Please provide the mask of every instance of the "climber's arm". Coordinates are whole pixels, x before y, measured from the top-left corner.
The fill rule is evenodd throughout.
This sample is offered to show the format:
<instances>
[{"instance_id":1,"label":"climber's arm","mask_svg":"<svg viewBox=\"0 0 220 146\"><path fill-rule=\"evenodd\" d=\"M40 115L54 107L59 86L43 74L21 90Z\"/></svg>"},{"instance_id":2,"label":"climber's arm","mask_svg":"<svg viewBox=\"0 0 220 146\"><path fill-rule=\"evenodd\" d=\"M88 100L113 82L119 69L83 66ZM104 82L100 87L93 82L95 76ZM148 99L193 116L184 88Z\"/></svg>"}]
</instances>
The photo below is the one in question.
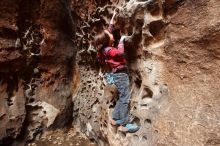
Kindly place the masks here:
<instances>
[{"instance_id":1,"label":"climber's arm","mask_svg":"<svg viewBox=\"0 0 220 146\"><path fill-rule=\"evenodd\" d=\"M126 36L122 36L119 42L118 46L118 50L124 54L124 40Z\"/></svg>"},{"instance_id":2,"label":"climber's arm","mask_svg":"<svg viewBox=\"0 0 220 146\"><path fill-rule=\"evenodd\" d=\"M116 9L114 9L113 15L110 22L110 25L113 25L114 24L114 20L117 13Z\"/></svg>"},{"instance_id":3,"label":"climber's arm","mask_svg":"<svg viewBox=\"0 0 220 146\"><path fill-rule=\"evenodd\" d=\"M115 8L113 14L113 15L110 21L108 29L108 30L111 34L113 31L114 20L117 13Z\"/></svg>"},{"instance_id":4,"label":"climber's arm","mask_svg":"<svg viewBox=\"0 0 220 146\"><path fill-rule=\"evenodd\" d=\"M123 56L124 54L124 40L126 36L122 36L120 40L118 45L118 49L117 49L113 47L107 47L105 50L106 55L113 57L119 56Z\"/></svg>"},{"instance_id":5,"label":"climber's arm","mask_svg":"<svg viewBox=\"0 0 220 146\"><path fill-rule=\"evenodd\" d=\"M121 51L113 47L110 48L105 50L106 55L109 56L114 57L119 56L123 56L124 54L123 50L121 50Z\"/></svg>"},{"instance_id":6,"label":"climber's arm","mask_svg":"<svg viewBox=\"0 0 220 146\"><path fill-rule=\"evenodd\" d=\"M106 50L105 50L107 55L112 56L110 57L123 56L124 54L124 40L126 36L122 36L120 40L118 45L118 49L117 49L113 47L110 48L110 47Z\"/></svg>"}]
</instances>

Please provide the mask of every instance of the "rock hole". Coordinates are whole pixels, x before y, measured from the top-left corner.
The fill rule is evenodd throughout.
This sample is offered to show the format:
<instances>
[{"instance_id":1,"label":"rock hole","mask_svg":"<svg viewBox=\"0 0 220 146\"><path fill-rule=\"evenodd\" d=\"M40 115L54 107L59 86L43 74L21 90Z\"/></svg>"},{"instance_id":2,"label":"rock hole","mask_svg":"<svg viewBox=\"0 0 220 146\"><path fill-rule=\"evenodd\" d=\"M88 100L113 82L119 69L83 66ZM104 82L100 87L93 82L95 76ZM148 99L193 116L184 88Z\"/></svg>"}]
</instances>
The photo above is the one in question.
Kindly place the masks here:
<instances>
[{"instance_id":1,"label":"rock hole","mask_svg":"<svg viewBox=\"0 0 220 146\"><path fill-rule=\"evenodd\" d=\"M12 106L13 104L13 102L8 96L7 101L8 106Z\"/></svg>"},{"instance_id":2,"label":"rock hole","mask_svg":"<svg viewBox=\"0 0 220 146\"><path fill-rule=\"evenodd\" d=\"M115 105L111 104L110 103L109 108L114 108L114 106Z\"/></svg>"},{"instance_id":3,"label":"rock hole","mask_svg":"<svg viewBox=\"0 0 220 146\"><path fill-rule=\"evenodd\" d=\"M134 33L130 31L129 33L128 31L128 36L130 36Z\"/></svg>"},{"instance_id":4,"label":"rock hole","mask_svg":"<svg viewBox=\"0 0 220 146\"><path fill-rule=\"evenodd\" d=\"M140 78L136 78L135 81L134 81L138 88L140 88L142 83L142 80Z\"/></svg>"},{"instance_id":5,"label":"rock hole","mask_svg":"<svg viewBox=\"0 0 220 146\"><path fill-rule=\"evenodd\" d=\"M137 117L135 117L132 121L132 123L137 124L135 125L141 126L140 121L141 120Z\"/></svg>"},{"instance_id":6,"label":"rock hole","mask_svg":"<svg viewBox=\"0 0 220 146\"><path fill-rule=\"evenodd\" d=\"M142 140L145 144L147 141L147 136L145 134L142 138Z\"/></svg>"},{"instance_id":7,"label":"rock hole","mask_svg":"<svg viewBox=\"0 0 220 146\"><path fill-rule=\"evenodd\" d=\"M137 106L134 106L134 110L138 109L137 108Z\"/></svg>"},{"instance_id":8,"label":"rock hole","mask_svg":"<svg viewBox=\"0 0 220 146\"><path fill-rule=\"evenodd\" d=\"M86 90L86 87L84 87L83 86L82 91Z\"/></svg>"},{"instance_id":9,"label":"rock hole","mask_svg":"<svg viewBox=\"0 0 220 146\"><path fill-rule=\"evenodd\" d=\"M136 110L138 105L138 102L137 101L133 101L130 103L131 109L132 110Z\"/></svg>"},{"instance_id":10,"label":"rock hole","mask_svg":"<svg viewBox=\"0 0 220 146\"><path fill-rule=\"evenodd\" d=\"M140 105L144 107L148 107L149 106L148 103L141 103Z\"/></svg>"},{"instance_id":11,"label":"rock hole","mask_svg":"<svg viewBox=\"0 0 220 146\"><path fill-rule=\"evenodd\" d=\"M116 98L112 98L110 102L111 104L110 103L109 108L114 108L114 105L115 107L117 100L116 102Z\"/></svg>"},{"instance_id":12,"label":"rock hole","mask_svg":"<svg viewBox=\"0 0 220 146\"><path fill-rule=\"evenodd\" d=\"M214 138L210 139L205 143L209 146L219 145L220 143L220 139Z\"/></svg>"},{"instance_id":13,"label":"rock hole","mask_svg":"<svg viewBox=\"0 0 220 146\"><path fill-rule=\"evenodd\" d=\"M8 135L12 133L15 129L13 128L8 128L7 127L6 132Z\"/></svg>"},{"instance_id":14,"label":"rock hole","mask_svg":"<svg viewBox=\"0 0 220 146\"><path fill-rule=\"evenodd\" d=\"M138 135L133 135L132 140L132 142L137 142L139 141L139 139ZM138 143L136 143L136 144L137 144Z\"/></svg>"},{"instance_id":15,"label":"rock hole","mask_svg":"<svg viewBox=\"0 0 220 146\"><path fill-rule=\"evenodd\" d=\"M147 98L152 98L153 94L152 90L148 87L144 87L142 95L142 99Z\"/></svg>"},{"instance_id":16,"label":"rock hole","mask_svg":"<svg viewBox=\"0 0 220 146\"><path fill-rule=\"evenodd\" d=\"M164 28L165 24L162 20L157 20L159 21L154 21L149 24L149 30L151 34L155 37L156 37L160 34L162 29Z\"/></svg>"},{"instance_id":17,"label":"rock hole","mask_svg":"<svg viewBox=\"0 0 220 146\"><path fill-rule=\"evenodd\" d=\"M126 137L126 133L119 131L118 133L120 137L125 138Z\"/></svg>"},{"instance_id":18,"label":"rock hole","mask_svg":"<svg viewBox=\"0 0 220 146\"><path fill-rule=\"evenodd\" d=\"M142 83L142 79L141 75L139 71L135 71L135 80L134 81L138 89L139 88L140 88Z\"/></svg>"},{"instance_id":19,"label":"rock hole","mask_svg":"<svg viewBox=\"0 0 220 146\"><path fill-rule=\"evenodd\" d=\"M144 127L149 128L151 125L152 121L150 119L146 119L144 122Z\"/></svg>"},{"instance_id":20,"label":"rock hole","mask_svg":"<svg viewBox=\"0 0 220 146\"><path fill-rule=\"evenodd\" d=\"M105 128L107 128L107 123L104 123L103 126Z\"/></svg>"},{"instance_id":21,"label":"rock hole","mask_svg":"<svg viewBox=\"0 0 220 146\"><path fill-rule=\"evenodd\" d=\"M7 38L15 38L13 39L17 38L17 34L15 30L7 28L1 28L0 31L0 37Z\"/></svg>"},{"instance_id":22,"label":"rock hole","mask_svg":"<svg viewBox=\"0 0 220 146\"><path fill-rule=\"evenodd\" d=\"M146 46L150 45L153 41L154 39L152 35L151 33L150 35L150 31L147 35L146 33L145 36L143 38L143 42L145 46ZM144 56L149 57L149 59L152 55L148 50L144 50L143 54L144 52Z\"/></svg>"},{"instance_id":23,"label":"rock hole","mask_svg":"<svg viewBox=\"0 0 220 146\"><path fill-rule=\"evenodd\" d=\"M150 1L150 2L147 6L148 11L152 14L151 15L155 16L160 14L160 9L158 1Z\"/></svg>"},{"instance_id":24,"label":"rock hole","mask_svg":"<svg viewBox=\"0 0 220 146\"><path fill-rule=\"evenodd\" d=\"M13 105L14 91L18 91L18 85L17 87L18 81L17 77L11 77L7 82L7 90L6 91L8 96L7 100L7 104L8 106L12 106Z\"/></svg>"},{"instance_id":25,"label":"rock hole","mask_svg":"<svg viewBox=\"0 0 220 146\"><path fill-rule=\"evenodd\" d=\"M29 103L32 103L36 100L34 98L30 98L29 101Z\"/></svg>"},{"instance_id":26,"label":"rock hole","mask_svg":"<svg viewBox=\"0 0 220 146\"><path fill-rule=\"evenodd\" d=\"M162 85L159 87L161 95L162 94L163 94L167 95L168 93L168 88L166 84Z\"/></svg>"},{"instance_id":27,"label":"rock hole","mask_svg":"<svg viewBox=\"0 0 220 146\"><path fill-rule=\"evenodd\" d=\"M152 124L151 123L153 122L149 119L146 119L144 123Z\"/></svg>"},{"instance_id":28,"label":"rock hole","mask_svg":"<svg viewBox=\"0 0 220 146\"><path fill-rule=\"evenodd\" d=\"M96 140L93 138L88 139L92 142L90 143L96 143Z\"/></svg>"},{"instance_id":29,"label":"rock hole","mask_svg":"<svg viewBox=\"0 0 220 146\"><path fill-rule=\"evenodd\" d=\"M104 119L104 124L108 125L107 124L107 121L105 120Z\"/></svg>"}]
</instances>

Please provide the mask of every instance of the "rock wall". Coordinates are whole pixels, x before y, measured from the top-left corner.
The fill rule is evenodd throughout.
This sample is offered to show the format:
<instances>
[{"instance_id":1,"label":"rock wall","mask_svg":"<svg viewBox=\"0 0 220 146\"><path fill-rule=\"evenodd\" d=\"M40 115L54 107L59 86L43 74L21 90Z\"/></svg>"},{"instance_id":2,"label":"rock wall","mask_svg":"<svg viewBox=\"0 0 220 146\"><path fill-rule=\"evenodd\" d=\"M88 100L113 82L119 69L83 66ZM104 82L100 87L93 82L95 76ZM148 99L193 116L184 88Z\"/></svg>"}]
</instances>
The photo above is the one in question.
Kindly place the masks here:
<instances>
[{"instance_id":1,"label":"rock wall","mask_svg":"<svg viewBox=\"0 0 220 146\"><path fill-rule=\"evenodd\" d=\"M28 141L40 136L44 131L63 127L70 123L78 127L91 139L97 141L98 145L123 146L156 146L186 146L190 145L197 146L211 146L220 144L219 103L220 91L218 85L220 81L220 53L219 49L220 27L220 2L216 0L132 0L86 0L82 1L76 0L16 0L0 0L0 7L0 92L0 145L23 145ZM128 35L125 41L127 57L130 75L130 89L131 93L130 112L131 121L139 125L139 132L123 134L109 124L108 120L118 97L116 87L107 85L104 79L105 69L96 62L96 54L91 42L96 34L107 27L115 7L119 9L115 26L117 30L121 30L123 34Z\"/></svg>"},{"instance_id":2,"label":"rock wall","mask_svg":"<svg viewBox=\"0 0 220 146\"><path fill-rule=\"evenodd\" d=\"M122 145L137 146L156 145L160 146L175 145L181 146L192 145L198 146L205 145L219 145L219 117L217 113L220 111L218 98L220 94L218 86L220 79L218 69L220 65L219 56L219 30L220 2L216 0L212 1L202 0L203 1L165 0L150 0L146 1L134 0L128 1L104 1L106 2L92 1L81 3L86 7L78 7L79 16L87 16L86 18L81 17L82 27L78 28L78 39L81 45L77 58L80 74L80 83L78 87L78 91L73 98L74 104L74 116L78 117L76 122L87 135L92 139L97 140L99 145ZM121 9L117 17L116 28L120 29L125 34L130 36L126 40L127 56L129 67L132 97L131 98L130 107L131 121L138 124L141 128L138 132L131 134L130 133L124 134L117 131L117 129L111 126L108 121L117 98L117 92L115 86L107 86L103 78L105 70L101 67L97 67L95 60L95 50L91 44L93 36L107 26L115 6Z\"/></svg>"},{"instance_id":3,"label":"rock wall","mask_svg":"<svg viewBox=\"0 0 220 146\"><path fill-rule=\"evenodd\" d=\"M2 0L0 3L1 8L0 13L1 20L0 21L0 94L1 95L0 102L0 144L7 145L13 144L18 145L33 139L37 135L41 134L44 130L62 127L72 120L72 98L71 93L76 51L74 39L75 33L75 26L71 14L70 1L64 0L51 0L47 1L41 0L35 0L31 1L25 0L20 0L16 1L12 0ZM17 139L14 141L11 139Z\"/></svg>"}]
</instances>

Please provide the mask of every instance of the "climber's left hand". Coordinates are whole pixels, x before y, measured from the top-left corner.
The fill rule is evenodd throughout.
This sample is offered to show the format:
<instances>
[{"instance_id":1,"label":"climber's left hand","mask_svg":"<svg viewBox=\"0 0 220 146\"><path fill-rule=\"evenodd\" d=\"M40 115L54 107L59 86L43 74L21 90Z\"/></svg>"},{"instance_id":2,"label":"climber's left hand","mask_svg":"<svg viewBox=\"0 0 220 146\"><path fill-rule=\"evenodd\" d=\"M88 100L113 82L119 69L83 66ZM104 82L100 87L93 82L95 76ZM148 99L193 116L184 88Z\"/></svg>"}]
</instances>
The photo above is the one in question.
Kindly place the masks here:
<instances>
[{"instance_id":1,"label":"climber's left hand","mask_svg":"<svg viewBox=\"0 0 220 146\"><path fill-rule=\"evenodd\" d=\"M118 8L115 8L113 13L114 17L118 12Z\"/></svg>"}]
</instances>

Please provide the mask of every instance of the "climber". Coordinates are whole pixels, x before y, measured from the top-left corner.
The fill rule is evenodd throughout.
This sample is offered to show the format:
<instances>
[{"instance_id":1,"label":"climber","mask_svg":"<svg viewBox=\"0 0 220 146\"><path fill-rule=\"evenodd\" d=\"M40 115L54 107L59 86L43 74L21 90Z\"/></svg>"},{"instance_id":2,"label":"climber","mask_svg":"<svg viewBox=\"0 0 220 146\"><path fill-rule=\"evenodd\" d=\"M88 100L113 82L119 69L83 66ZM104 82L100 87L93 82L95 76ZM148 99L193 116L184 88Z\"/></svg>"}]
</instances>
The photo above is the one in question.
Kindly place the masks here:
<instances>
[{"instance_id":1,"label":"climber","mask_svg":"<svg viewBox=\"0 0 220 146\"><path fill-rule=\"evenodd\" d=\"M115 126L119 126L118 130L124 132L135 132L139 130L139 127L135 124L133 124L129 123L129 113L128 109L130 99L129 82L128 68L126 64L125 54L124 49L124 40L127 36L122 36L117 47L118 48L113 47L114 42L115 42L113 34L113 26L115 17L117 13L116 9L115 9L109 25L108 30L105 30L101 33L96 36L94 40L94 45L98 48L97 55L99 62L103 63L104 62L108 65L110 66L111 70L110 76L108 76L110 83L114 83L116 86L119 92L119 98L115 106L113 111L112 116L110 119L110 123Z\"/></svg>"}]
</instances>

